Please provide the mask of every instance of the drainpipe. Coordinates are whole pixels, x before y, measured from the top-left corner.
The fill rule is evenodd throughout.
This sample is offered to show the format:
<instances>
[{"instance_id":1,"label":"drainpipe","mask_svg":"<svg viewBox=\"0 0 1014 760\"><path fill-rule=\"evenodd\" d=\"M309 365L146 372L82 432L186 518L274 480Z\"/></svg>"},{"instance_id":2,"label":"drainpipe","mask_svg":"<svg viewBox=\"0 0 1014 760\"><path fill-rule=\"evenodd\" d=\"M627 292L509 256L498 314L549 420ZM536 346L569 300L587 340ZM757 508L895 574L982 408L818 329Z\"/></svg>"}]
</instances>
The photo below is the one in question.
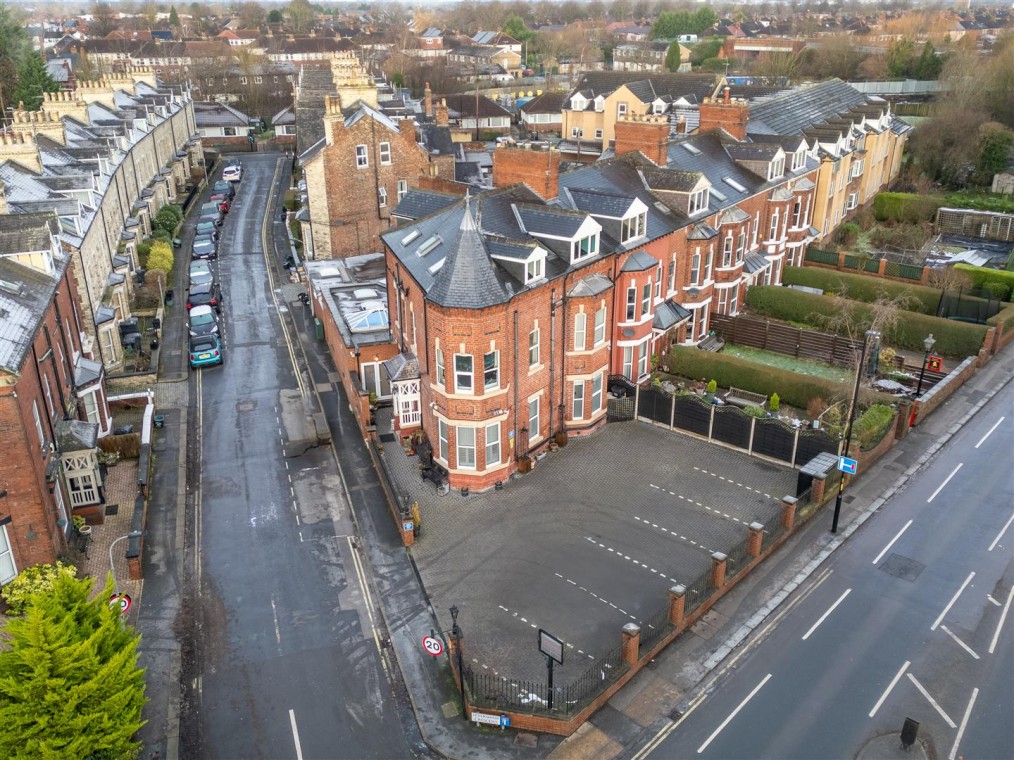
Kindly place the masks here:
<instances>
[{"instance_id":1,"label":"drainpipe","mask_svg":"<svg viewBox=\"0 0 1014 760\"><path fill-rule=\"evenodd\" d=\"M519 324L519 314L516 308L514 314L513 332L514 352L514 372L513 385L514 401L513 405L514 413L514 439L514 457L516 462L520 457L519 451L518 428L519 409L518 404L519 377L518 368L519 361L518 350Z\"/></svg>"},{"instance_id":2,"label":"drainpipe","mask_svg":"<svg viewBox=\"0 0 1014 760\"><path fill-rule=\"evenodd\" d=\"M563 313L562 320L563 322L561 348L561 388L560 403L558 409L560 416L560 428L561 432L566 430L565 425L565 409L566 401L565 397L566 387L566 344L567 346L566 336L567 326L570 324L569 319L568 308L567 287L569 275L573 272L569 271L565 275L563 283L561 302ZM586 325L586 336L587 334L587 323Z\"/></svg>"},{"instance_id":3,"label":"drainpipe","mask_svg":"<svg viewBox=\"0 0 1014 760\"><path fill-rule=\"evenodd\" d=\"M56 365L56 358L53 349L53 344L48 326L43 325L43 329L47 344L47 349L54 366L54 374L61 406L62 418L68 420L66 399L64 393L63 384L60 380L60 375Z\"/></svg>"},{"instance_id":4,"label":"drainpipe","mask_svg":"<svg viewBox=\"0 0 1014 760\"><path fill-rule=\"evenodd\" d=\"M550 317L550 345L549 368L550 373L549 384L549 424L548 439L552 439L554 434L554 413L553 404L555 397L554 387L555 375L555 322L556 310L555 289L551 289Z\"/></svg>"}]
</instances>

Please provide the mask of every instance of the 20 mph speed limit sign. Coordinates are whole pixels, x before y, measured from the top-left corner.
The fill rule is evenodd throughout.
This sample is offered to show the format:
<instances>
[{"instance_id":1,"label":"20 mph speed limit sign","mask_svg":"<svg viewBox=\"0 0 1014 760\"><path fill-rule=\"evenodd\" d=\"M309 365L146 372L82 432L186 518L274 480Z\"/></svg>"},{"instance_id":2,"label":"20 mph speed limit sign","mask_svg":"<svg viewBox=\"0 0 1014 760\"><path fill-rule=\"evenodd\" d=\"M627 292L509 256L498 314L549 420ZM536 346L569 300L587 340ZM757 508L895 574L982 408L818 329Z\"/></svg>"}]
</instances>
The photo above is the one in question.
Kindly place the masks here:
<instances>
[{"instance_id":1,"label":"20 mph speed limit sign","mask_svg":"<svg viewBox=\"0 0 1014 760\"><path fill-rule=\"evenodd\" d=\"M443 653L444 649L443 643L437 638L430 636L425 636L422 640L422 644L425 651L435 657L439 656Z\"/></svg>"}]
</instances>

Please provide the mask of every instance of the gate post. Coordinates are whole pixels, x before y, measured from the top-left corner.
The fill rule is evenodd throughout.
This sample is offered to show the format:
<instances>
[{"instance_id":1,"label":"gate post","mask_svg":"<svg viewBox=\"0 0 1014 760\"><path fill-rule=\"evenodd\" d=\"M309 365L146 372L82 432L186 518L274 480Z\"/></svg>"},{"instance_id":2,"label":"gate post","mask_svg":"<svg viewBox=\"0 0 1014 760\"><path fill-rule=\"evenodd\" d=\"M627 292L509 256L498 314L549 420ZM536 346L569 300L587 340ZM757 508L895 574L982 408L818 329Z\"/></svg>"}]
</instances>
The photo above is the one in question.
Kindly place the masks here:
<instances>
[{"instance_id":1,"label":"gate post","mask_svg":"<svg viewBox=\"0 0 1014 760\"><path fill-rule=\"evenodd\" d=\"M640 385L635 383L634 411L634 419L637 420L639 411L639 399Z\"/></svg>"},{"instance_id":2,"label":"gate post","mask_svg":"<svg viewBox=\"0 0 1014 760\"><path fill-rule=\"evenodd\" d=\"M636 665L639 658L639 652L640 626L632 622L627 622L622 629L622 661L632 666Z\"/></svg>"},{"instance_id":3,"label":"gate post","mask_svg":"<svg viewBox=\"0 0 1014 760\"><path fill-rule=\"evenodd\" d=\"M716 589L721 589L725 584L725 580L727 565L727 555L721 552L714 552L711 556L712 561L711 576L710 581L712 586Z\"/></svg>"},{"instance_id":4,"label":"gate post","mask_svg":"<svg viewBox=\"0 0 1014 760\"><path fill-rule=\"evenodd\" d=\"M683 627L685 620L685 607L686 587L682 584L678 584L670 588L669 593L669 622L678 629Z\"/></svg>"},{"instance_id":5,"label":"gate post","mask_svg":"<svg viewBox=\"0 0 1014 760\"><path fill-rule=\"evenodd\" d=\"M761 555L763 536L764 525L755 521L749 525L748 541L747 546L747 552L750 557L756 558Z\"/></svg>"},{"instance_id":6,"label":"gate post","mask_svg":"<svg viewBox=\"0 0 1014 760\"><path fill-rule=\"evenodd\" d=\"M787 495L782 498L781 511L781 523L783 528L787 531L791 532L794 527L797 503L797 498Z\"/></svg>"}]
</instances>

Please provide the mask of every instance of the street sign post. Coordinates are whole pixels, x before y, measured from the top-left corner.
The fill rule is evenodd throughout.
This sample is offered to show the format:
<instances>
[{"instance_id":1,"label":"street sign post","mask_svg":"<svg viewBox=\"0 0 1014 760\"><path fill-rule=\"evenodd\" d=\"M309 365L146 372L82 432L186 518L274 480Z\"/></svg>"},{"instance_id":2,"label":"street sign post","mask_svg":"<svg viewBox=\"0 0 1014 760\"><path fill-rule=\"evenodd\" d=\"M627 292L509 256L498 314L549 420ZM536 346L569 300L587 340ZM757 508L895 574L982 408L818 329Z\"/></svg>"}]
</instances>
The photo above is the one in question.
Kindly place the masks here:
<instances>
[{"instance_id":1,"label":"street sign post","mask_svg":"<svg viewBox=\"0 0 1014 760\"><path fill-rule=\"evenodd\" d=\"M438 638L431 636L425 636L422 640L422 645L425 651L435 657L440 656L444 651L443 643Z\"/></svg>"},{"instance_id":2,"label":"street sign post","mask_svg":"<svg viewBox=\"0 0 1014 760\"><path fill-rule=\"evenodd\" d=\"M118 593L111 596L109 600L110 606L115 609L118 608L121 616L126 615L132 603L131 597L125 593Z\"/></svg>"},{"instance_id":3,"label":"street sign post","mask_svg":"<svg viewBox=\"0 0 1014 760\"><path fill-rule=\"evenodd\" d=\"M857 461L858 460L843 456L839 456L837 469L844 473L844 474L855 475L857 471Z\"/></svg>"}]
</instances>

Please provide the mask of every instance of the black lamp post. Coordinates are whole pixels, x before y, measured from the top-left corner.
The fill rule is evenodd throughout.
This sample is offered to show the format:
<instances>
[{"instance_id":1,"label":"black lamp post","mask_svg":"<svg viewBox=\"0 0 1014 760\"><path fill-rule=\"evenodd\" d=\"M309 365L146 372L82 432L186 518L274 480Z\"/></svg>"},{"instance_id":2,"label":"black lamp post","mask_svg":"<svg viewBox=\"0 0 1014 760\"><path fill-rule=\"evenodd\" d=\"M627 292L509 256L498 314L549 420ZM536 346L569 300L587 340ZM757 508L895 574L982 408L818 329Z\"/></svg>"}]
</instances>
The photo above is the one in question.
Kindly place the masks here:
<instances>
[{"instance_id":1,"label":"black lamp post","mask_svg":"<svg viewBox=\"0 0 1014 760\"><path fill-rule=\"evenodd\" d=\"M932 334L929 334L924 340L925 353L916 390L916 397L921 396L921 391L925 376L925 373L928 362L929 355L935 344L935 340Z\"/></svg>"},{"instance_id":2,"label":"black lamp post","mask_svg":"<svg viewBox=\"0 0 1014 760\"><path fill-rule=\"evenodd\" d=\"M462 631L457 622L459 610L456 605L452 605L449 610L452 617L452 628L451 633L452 637L455 642L455 648L458 674L460 695L462 706L463 718L468 721L467 707L465 701L464 680L461 645Z\"/></svg>"},{"instance_id":3,"label":"black lamp post","mask_svg":"<svg viewBox=\"0 0 1014 760\"><path fill-rule=\"evenodd\" d=\"M858 404L858 398L862 378L866 369L865 365L867 353L871 348L875 351L881 333L869 329L865 334L857 368L852 398L847 417L844 446L838 455L848 457L849 455L853 426ZM832 534L837 532L845 484L845 475L843 471L840 479L838 492L836 498L831 530Z\"/></svg>"}]
</instances>

